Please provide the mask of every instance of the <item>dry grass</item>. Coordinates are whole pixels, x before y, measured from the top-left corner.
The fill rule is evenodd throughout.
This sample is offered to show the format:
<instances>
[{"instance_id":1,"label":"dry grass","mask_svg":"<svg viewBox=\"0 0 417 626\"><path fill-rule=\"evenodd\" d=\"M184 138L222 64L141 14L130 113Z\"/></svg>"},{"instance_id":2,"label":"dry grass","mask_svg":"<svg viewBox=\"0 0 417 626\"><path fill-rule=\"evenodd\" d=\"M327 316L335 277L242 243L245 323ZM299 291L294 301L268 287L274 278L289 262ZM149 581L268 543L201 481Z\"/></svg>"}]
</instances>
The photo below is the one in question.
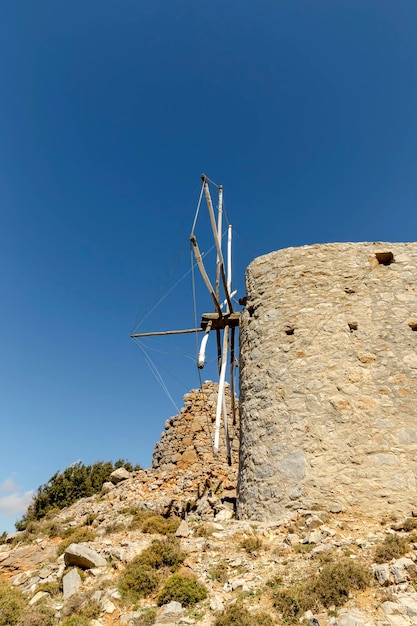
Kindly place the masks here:
<instances>
[{"instance_id":1,"label":"dry grass","mask_svg":"<svg viewBox=\"0 0 417 626\"><path fill-rule=\"evenodd\" d=\"M405 537L402 537L396 534L394 535L388 534L381 543L376 546L374 554L375 561L378 563L382 563L387 562L393 559L399 558L405 554L409 549L409 539Z\"/></svg>"}]
</instances>

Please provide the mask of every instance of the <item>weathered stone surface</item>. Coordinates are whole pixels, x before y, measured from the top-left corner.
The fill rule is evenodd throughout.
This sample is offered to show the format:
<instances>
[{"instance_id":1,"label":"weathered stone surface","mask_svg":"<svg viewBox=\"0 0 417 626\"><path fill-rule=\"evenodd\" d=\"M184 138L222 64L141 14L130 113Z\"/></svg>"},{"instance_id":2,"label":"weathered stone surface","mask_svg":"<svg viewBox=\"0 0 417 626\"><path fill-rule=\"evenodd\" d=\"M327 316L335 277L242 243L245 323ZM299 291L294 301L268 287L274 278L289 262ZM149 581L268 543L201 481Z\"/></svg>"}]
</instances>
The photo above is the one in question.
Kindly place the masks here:
<instances>
[{"instance_id":1,"label":"weathered stone surface","mask_svg":"<svg viewBox=\"0 0 417 626\"><path fill-rule=\"evenodd\" d=\"M191 530L188 524L185 520L182 520L175 534L178 537L185 538L190 536L191 534Z\"/></svg>"},{"instance_id":2,"label":"weathered stone surface","mask_svg":"<svg viewBox=\"0 0 417 626\"><path fill-rule=\"evenodd\" d=\"M222 611L224 608L224 603L223 598L219 595L215 595L211 598L210 603L210 610L214 612Z\"/></svg>"},{"instance_id":3,"label":"weathered stone surface","mask_svg":"<svg viewBox=\"0 0 417 626\"><path fill-rule=\"evenodd\" d=\"M183 615L184 611L182 605L178 602L170 602L163 607L154 624L160 624L175 623Z\"/></svg>"},{"instance_id":4,"label":"weathered stone surface","mask_svg":"<svg viewBox=\"0 0 417 626\"><path fill-rule=\"evenodd\" d=\"M153 457L153 467L168 470L179 468L185 469L198 463L202 463L206 466L214 463L212 448L213 444L212 437L213 424L215 420L218 388L217 384L210 381L205 381L200 389L191 391L184 396L184 405L179 414L165 421L165 428L160 440L155 446ZM236 467L238 461L239 441L239 416L237 399L235 399L235 417L232 416L230 392L227 388L225 396L228 415L228 426L231 445L233 462ZM219 463L227 462L226 446L224 436L220 440L219 457Z\"/></svg>"},{"instance_id":5,"label":"weathered stone surface","mask_svg":"<svg viewBox=\"0 0 417 626\"><path fill-rule=\"evenodd\" d=\"M417 264L417 244L368 243L358 244L345 243L307 246L277 251L254 260L246 270L247 304L241 316L240 330L241 378L240 392L241 440L237 513L239 517L259 520L276 519L289 510L314 509L337 511L352 509L374 516L409 512L416 505L417 437L417 341L416 324L417 282L414 277Z\"/></svg>"},{"instance_id":6,"label":"weathered stone surface","mask_svg":"<svg viewBox=\"0 0 417 626\"><path fill-rule=\"evenodd\" d=\"M78 591L82 583L80 575L75 567L68 573L63 577L63 597L64 601L68 599Z\"/></svg>"},{"instance_id":7,"label":"weathered stone surface","mask_svg":"<svg viewBox=\"0 0 417 626\"><path fill-rule=\"evenodd\" d=\"M414 592L413 594L408 594L398 595L396 599L399 604L404 608L407 615L414 620L417 618L417 593Z\"/></svg>"},{"instance_id":8,"label":"weathered stone surface","mask_svg":"<svg viewBox=\"0 0 417 626\"><path fill-rule=\"evenodd\" d=\"M43 591L38 591L29 602L29 606L33 606L35 604L39 601L45 598L49 597L49 595L47 592Z\"/></svg>"},{"instance_id":9,"label":"weathered stone surface","mask_svg":"<svg viewBox=\"0 0 417 626\"><path fill-rule=\"evenodd\" d=\"M64 554L64 561L67 566L71 565L85 569L106 566L106 559L83 543L75 544L73 543L67 548Z\"/></svg>"},{"instance_id":10,"label":"weathered stone surface","mask_svg":"<svg viewBox=\"0 0 417 626\"><path fill-rule=\"evenodd\" d=\"M410 573L415 575L416 571L416 567L413 561L408 558L404 557L395 561L391 566L391 572L393 576L394 583L397 584L410 580Z\"/></svg>"},{"instance_id":11,"label":"weathered stone surface","mask_svg":"<svg viewBox=\"0 0 417 626\"><path fill-rule=\"evenodd\" d=\"M123 467L120 467L113 471L110 475L110 479L113 484L117 484L124 480L128 479L130 476L130 472Z\"/></svg>"},{"instance_id":12,"label":"weathered stone surface","mask_svg":"<svg viewBox=\"0 0 417 626\"><path fill-rule=\"evenodd\" d=\"M56 550L56 546L45 541L42 541L37 544L25 545L24 546L15 548L12 552L2 554L0 561L2 568L11 572L18 572L23 570L34 569L42 563L55 556Z\"/></svg>"},{"instance_id":13,"label":"weathered stone surface","mask_svg":"<svg viewBox=\"0 0 417 626\"><path fill-rule=\"evenodd\" d=\"M390 573L389 566L386 564L380 564L382 565L375 566L374 569L374 575L376 579L381 586L386 586L389 584L390 580Z\"/></svg>"},{"instance_id":14,"label":"weathered stone surface","mask_svg":"<svg viewBox=\"0 0 417 626\"><path fill-rule=\"evenodd\" d=\"M340 626L363 626L366 624L369 626L371 626L373 622L369 618L369 616L356 609L354 609L349 611L339 619L338 624Z\"/></svg>"}]
</instances>

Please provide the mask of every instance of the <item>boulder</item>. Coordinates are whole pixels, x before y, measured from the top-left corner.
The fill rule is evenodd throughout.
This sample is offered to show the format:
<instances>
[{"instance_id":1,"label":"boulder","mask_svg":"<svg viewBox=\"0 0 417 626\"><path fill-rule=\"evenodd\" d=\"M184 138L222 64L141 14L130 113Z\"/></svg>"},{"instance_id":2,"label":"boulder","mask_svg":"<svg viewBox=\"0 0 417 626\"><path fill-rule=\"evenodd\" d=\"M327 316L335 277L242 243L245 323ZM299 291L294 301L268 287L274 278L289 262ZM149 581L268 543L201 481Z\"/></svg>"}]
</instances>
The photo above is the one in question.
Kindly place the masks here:
<instances>
[{"instance_id":1,"label":"boulder","mask_svg":"<svg viewBox=\"0 0 417 626\"><path fill-rule=\"evenodd\" d=\"M110 475L110 479L113 484L117 484L122 481L127 479L130 477L130 473L123 467L122 467L113 471Z\"/></svg>"},{"instance_id":2,"label":"boulder","mask_svg":"<svg viewBox=\"0 0 417 626\"><path fill-rule=\"evenodd\" d=\"M374 575L376 579L381 586L388 586L390 582L390 572L389 567L387 564L383 564L374 567Z\"/></svg>"},{"instance_id":3,"label":"boulder","mask_svg":"<svg viewBox=\"0 0 417 626\"><path fill-rule=\"evenodd\" d=\"M83 543L75 544L73 543L67 548L64 554L64 561L67 566L74 566L86 569L106 566L106 559Z\"/></svg>"},{"instance_id":4,"label":"boulder","mask_svg":"<svg viewBox=\"0 0 417 626\"><path fill-rule=\"evenodd\" d=\"M184 611L182 605L178 602L173 601L167 604L163 607L161 612L157 618L155 624L177 623L177 620L183 615Z\"/></svg>"},{"instance_id":5,"label":"boulder","mask_svg":"<svg viewBox=\"0 0 417 626\"><path fill-rule=\"evenodd\" d=\"M78 591L82 583L81 578L76 568L74 568L68 573L63 577L63 597L64 601L68 599Z\"/></svg>"},{"instance_id":6,"label":"boulder","mask_svg":"<svg viewBox=\"0 0 417 626\"><path fill-rule=\"evenodd\" d=\"M32 606L42 599L48 597L49 595L50 594L44 591L38 591L29 602L29 606Z\"/></svg>"},{"instance_id":7,"label":"boulder","mask_svg":"<svg viewBox=\"0 0 417 626\"><path fill-rule=\"evenodd\" d=\"M182 520L175 534L178 537L184 538L189 537L192 531L191 530L188 524L185 520Z\"/></svg>"}]
</instances>

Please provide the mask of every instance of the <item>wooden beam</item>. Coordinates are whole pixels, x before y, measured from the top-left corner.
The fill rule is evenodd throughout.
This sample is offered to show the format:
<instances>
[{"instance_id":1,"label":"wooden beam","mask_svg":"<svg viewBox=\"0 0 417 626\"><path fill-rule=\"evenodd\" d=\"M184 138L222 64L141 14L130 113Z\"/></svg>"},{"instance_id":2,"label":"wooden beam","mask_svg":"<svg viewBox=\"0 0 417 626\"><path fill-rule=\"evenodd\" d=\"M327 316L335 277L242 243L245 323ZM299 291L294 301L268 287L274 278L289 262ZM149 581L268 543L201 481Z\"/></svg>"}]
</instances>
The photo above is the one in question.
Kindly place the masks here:
<instances>
[{"instance_id":1,"label":"wooden beam","mask_svg":"<svg viewBox=\"0 0 417 626\"><path fill-rule=\"evenodd\" d=\"M202 258L197 242L196 238L194 234L189 237L194 250L194 253L200 272L213 300L215 306L221 318L222 313L221 308L204 266Z\"/></svg>"},{"instance_id":2,"label":"wooden beam","mask_svg":"<svg viewBox=\"0 0 417 626\"><path fill-rule=\"evenodd\" d=\"M193 329L186 329L180 330L162 331L133 334L129 335L132 339L144 337L171 335L187 334L188 333L202 332L205 329L201 328L197 328Z\"/></svg>"},{"instance_id":3,"label":"wooden beam","mask_svg":"<svg viewBox=\"0 0 417 626\"><path fill-rule=\"evenodd\" d=\"M235 312L228 314L223 314L220 318L217 313L203 313L201 321L201 327L204 331L210 321L212 324L212 329L217 330L223 329L227 326L232 327L230 328L239 326L240 316L240 312Z\"/></svg>"}]
</instances>

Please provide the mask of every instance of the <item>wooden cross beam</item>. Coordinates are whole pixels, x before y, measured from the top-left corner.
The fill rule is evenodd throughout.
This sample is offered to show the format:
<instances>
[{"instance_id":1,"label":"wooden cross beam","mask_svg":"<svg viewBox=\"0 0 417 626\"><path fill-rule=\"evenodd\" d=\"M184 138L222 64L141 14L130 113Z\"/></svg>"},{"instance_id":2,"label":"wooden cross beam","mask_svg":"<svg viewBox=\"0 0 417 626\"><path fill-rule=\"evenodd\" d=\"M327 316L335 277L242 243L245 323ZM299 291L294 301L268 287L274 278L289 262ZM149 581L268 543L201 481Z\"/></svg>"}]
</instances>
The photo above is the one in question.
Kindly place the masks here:
<instances>
[{"instance_id":1,"label":"wooden cross beam","mask_svg":"<svg viewBox=\"0 0 417 626\"><path fill-rule=\"evenodd\" d=\"M205 331L210 321L212 330L223 330L227 326L230 328L238 327L240 319L240 312L234 312L229 314L225 313L221 316L217 312L213 313L203 313L201 321L201 328Z\"/></svg>"}]
</instances>

